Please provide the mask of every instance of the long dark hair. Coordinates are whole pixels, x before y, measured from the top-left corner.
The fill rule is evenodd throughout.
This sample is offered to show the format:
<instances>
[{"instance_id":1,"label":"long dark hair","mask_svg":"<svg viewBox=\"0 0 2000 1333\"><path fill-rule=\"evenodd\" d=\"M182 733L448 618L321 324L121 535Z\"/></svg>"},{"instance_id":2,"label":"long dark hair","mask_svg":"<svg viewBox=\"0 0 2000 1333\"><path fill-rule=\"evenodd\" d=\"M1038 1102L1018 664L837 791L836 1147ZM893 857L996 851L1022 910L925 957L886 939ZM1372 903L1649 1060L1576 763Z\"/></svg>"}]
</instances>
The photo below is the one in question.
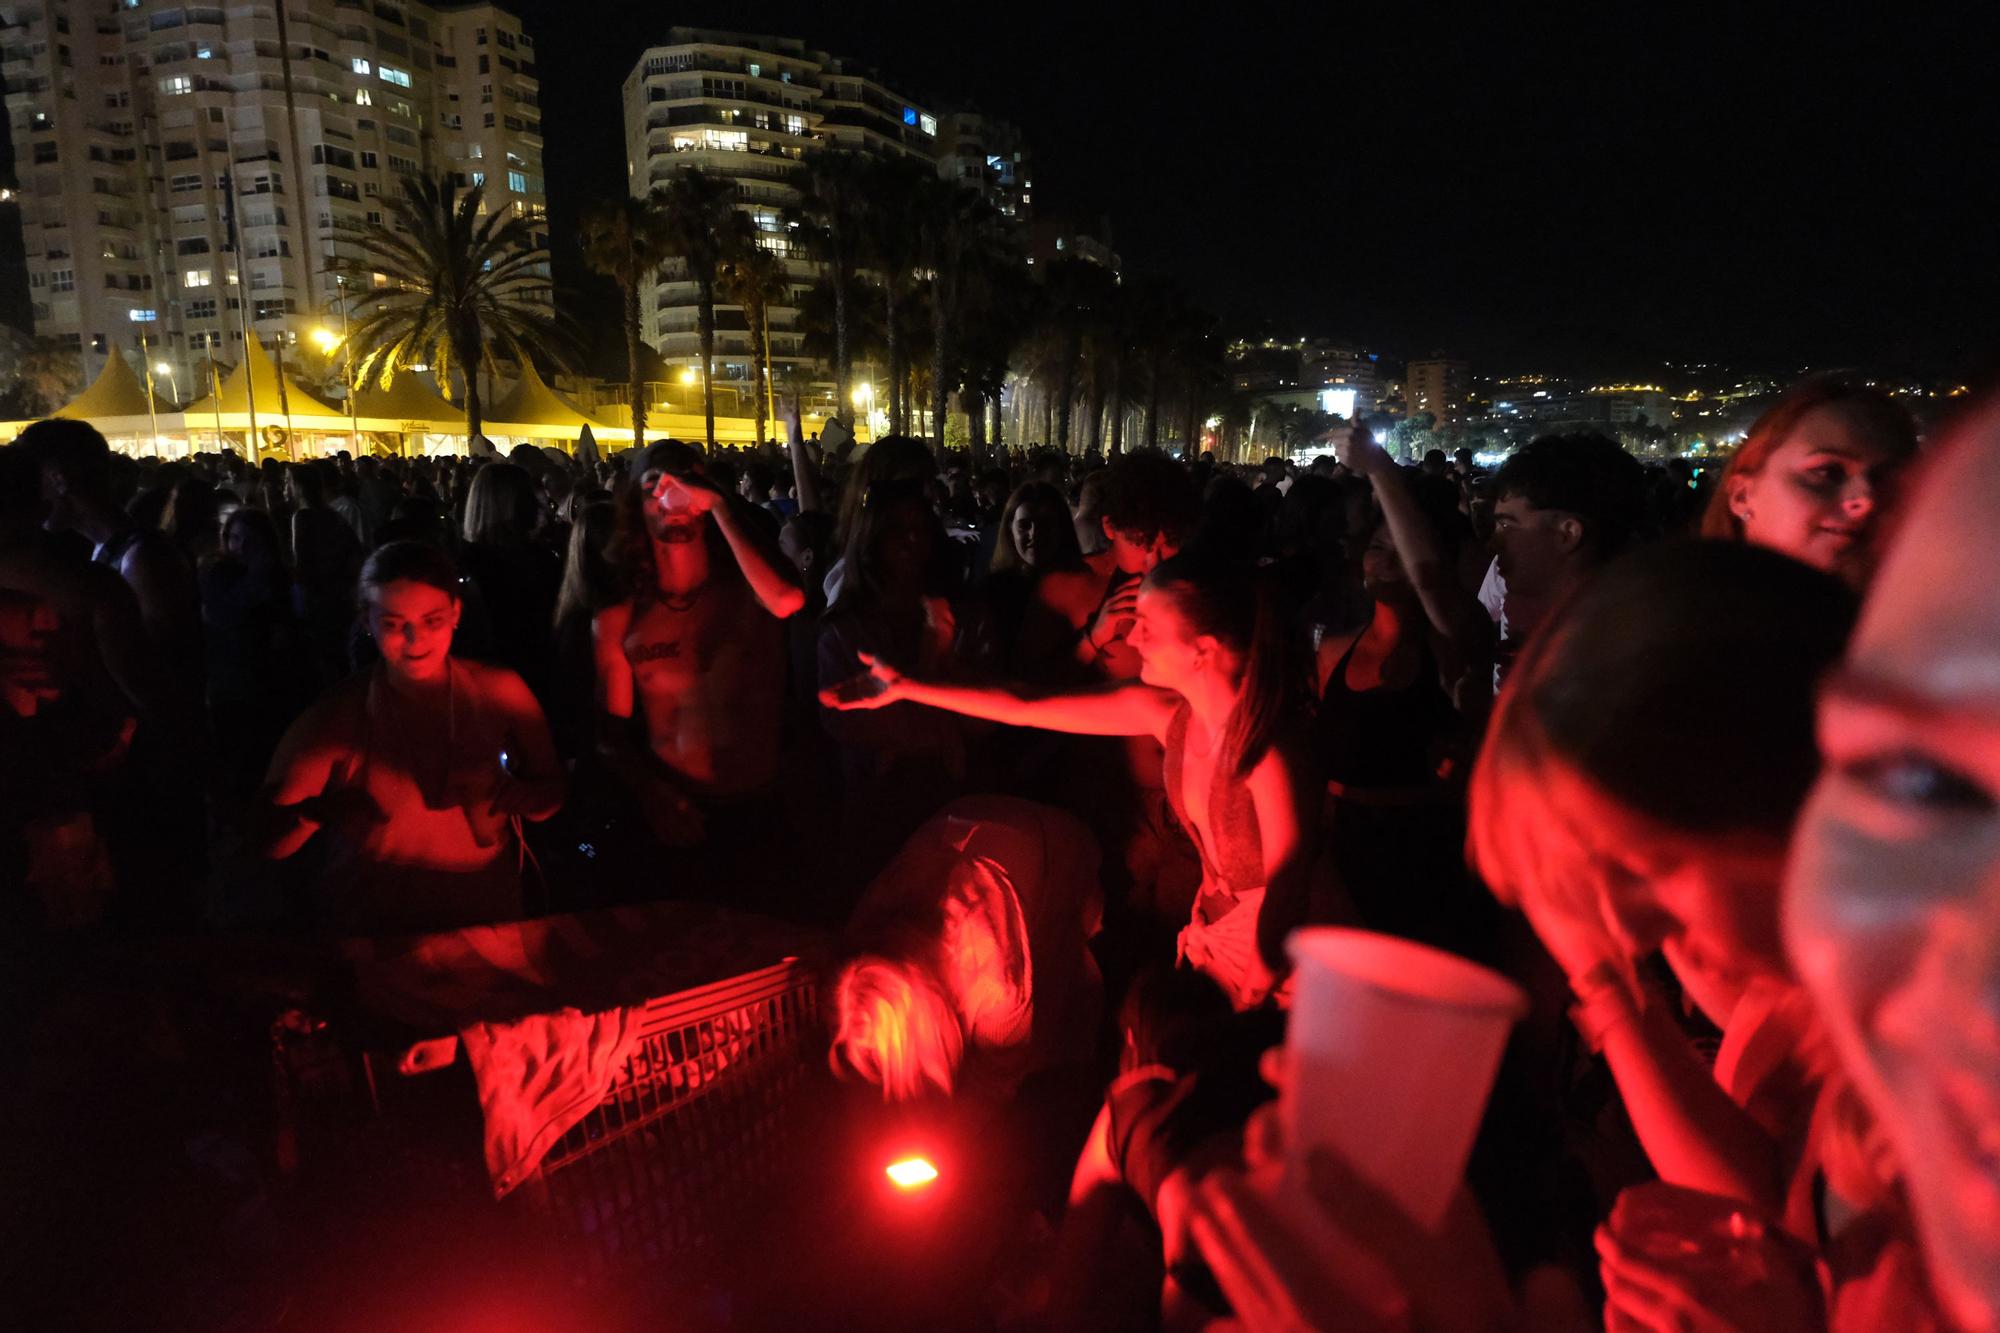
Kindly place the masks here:
<instances>
[{"instance_id":1,"label":"long dark hair","mask_svg":"<svg viewBox=\"0 0 2000 1333\"><path fill-rule=\"evenodd\" d=\"M617 512L609 499L595 499L574 511L561 586L554 610L554 624L559 628L575 614L591 615L617 602L624 594L622 581L611 559Z\"/></svg>"},{"instance_id":2,"label":"long dark hair","mask_svg":"<svg viewBox=\"0 0 2000 1333\"><path fill-rule=\"evenodd\" d=\"M1149 589L1168 593L1193 634L1210 636L1240 659L1242 667L1239 692L1220 743L1216 762L1222 771L1246 779L1269 751L1294 703L1299 678L1273 592L1248 563L1225 558L1199 545L1160 563L1146 578Z\"/></svg>"},{"instance_id":3,"label":"long dark hair","mask_svg":"<svg viewBox=\"0 0 2000 1333\"><path fill-rule=\"evenodd\" d=\"M951 593L951 541L929 503L923 482L912 477L875 482L863 490L843 552L843 574L831 613L874 603L885 589L875 551L888 517L900 503L920 504L933 532L930 566L926 574L926 591L937 596Z\"/></svg>"},{"instance_id":4,"label":"long dark hair","mask_svg":"<svg viewBox=\"0 0 2000 1333\"><path fill-rule=\"evenodd\" d=\"M1006 501L999 518L990 569L994 573L1022 570L1028 566L1014 543L1011 524L1018 509L1033 504L1044 505L1060 517L1060 531L1054 538L1055 551L1046 569L1078 569L1084 567L1083 555L1076 534L1073 515L1061 490L1051 483L1030 480L1017 487Z\"/></svg>"}]
</instances>

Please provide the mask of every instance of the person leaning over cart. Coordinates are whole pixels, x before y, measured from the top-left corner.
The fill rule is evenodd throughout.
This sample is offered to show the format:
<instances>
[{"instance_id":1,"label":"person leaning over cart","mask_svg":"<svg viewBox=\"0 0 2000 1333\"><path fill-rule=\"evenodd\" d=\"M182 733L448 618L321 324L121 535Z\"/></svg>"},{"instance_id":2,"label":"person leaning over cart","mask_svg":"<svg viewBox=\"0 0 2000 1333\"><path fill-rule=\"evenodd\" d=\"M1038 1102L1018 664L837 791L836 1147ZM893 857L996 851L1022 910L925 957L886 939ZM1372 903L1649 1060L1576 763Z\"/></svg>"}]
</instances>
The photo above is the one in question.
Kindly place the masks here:
<instances>
[{"instance_id":1,"label":"person leaning over cart","mask_svg":"<svg viewBox=\"0 0 2000 1333\"><path fill-rule=\"evenodd\" d=\"M450 647L461 613L458 572L441 548L404 540L383 546L368 559L359 579L367 626L380 652L379 663L332 686L289 728L274 756L263 790L263 852L273 860L291 857L322 831L327 843L314 903L321 925L342 934L377 934L439 930L517 918L523 914L520 822L551 817L564 802L565 780L541 709L520 677L508 669L453 657Z\"/></svg>"}]
</instances>

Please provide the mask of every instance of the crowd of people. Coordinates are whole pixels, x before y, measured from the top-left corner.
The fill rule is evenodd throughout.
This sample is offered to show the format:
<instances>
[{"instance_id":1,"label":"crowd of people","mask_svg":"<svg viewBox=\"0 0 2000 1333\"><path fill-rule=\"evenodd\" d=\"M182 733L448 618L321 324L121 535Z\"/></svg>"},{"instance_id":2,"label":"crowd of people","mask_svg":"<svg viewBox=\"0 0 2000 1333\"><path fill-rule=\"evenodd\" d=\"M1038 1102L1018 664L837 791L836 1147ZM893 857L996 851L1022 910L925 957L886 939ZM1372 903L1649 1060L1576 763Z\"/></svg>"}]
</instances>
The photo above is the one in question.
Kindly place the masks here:
<instances>
[{"instance_id":1,"label":"crowd of people","mask_svg":"<svg viewBox=\"0 0 2000 1333\"><path fill-rule=\"evenodd\" d=\"M1234 1311L1246 1328L2000 1329L2000 919L1991 900L2000 877L2000 603L1987 576L2000 530L2000 411L1969 412L1922 449L1909 414L1874 390L1834 377L1795 385L1720 469L1647 465L1596 433L1538 437L1490 471L1464 453L1399 464L1361 427L1309 463L1007 449L974 460L901 435L823 451L787 404L783 447L719 451L667 440L600 462L527 446L491 458L127 459L82 422L40 421L0 451L0 851L14 949L95 932L131 937L270 927L331 936L406 934L671 896L855 930L830 1017L837 1065L901 1097L1026 1076L1025 1058L1100 1064L1109 1087L1078 1164L1044 1317L1053 1327L1196 1326ZM1270 1158L1292 930L1314 922L1354 925L1456 952L1513 976L1534 1002L1508 1053L1455 1214L1436 1236L1406 1224L1341 1162L1314 1173L1311 1196L1391 1273L1387 1305L1294 1269L1269 1306L1245 1308L1291 1224L1260 1212L1240 1173Z\"/></svg>"}]
</instances>

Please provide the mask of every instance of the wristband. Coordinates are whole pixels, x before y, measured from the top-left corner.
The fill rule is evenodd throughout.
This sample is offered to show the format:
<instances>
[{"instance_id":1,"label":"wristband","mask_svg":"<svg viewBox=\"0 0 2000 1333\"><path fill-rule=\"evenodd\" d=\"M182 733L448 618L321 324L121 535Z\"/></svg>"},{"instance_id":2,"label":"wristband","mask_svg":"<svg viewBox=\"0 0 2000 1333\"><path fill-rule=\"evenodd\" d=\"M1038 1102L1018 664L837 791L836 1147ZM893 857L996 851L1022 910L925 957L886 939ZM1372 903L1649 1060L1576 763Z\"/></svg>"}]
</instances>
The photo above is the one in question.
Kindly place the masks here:
<instances>
[{"instance_id":1,"label":"wristband","mask_svg":"<svg viewBox=\"0 0 2000 1333\"><path fill-rule=\"evenodd\" d=\"M1639 1020L1642 1012L1615 964L1604 960L1570 982L1578 1001L1569 1009L1569 1015L1592 1054L1601 1054L1608 1035L1622 1023Z\"/></svg>"}]
</instances>

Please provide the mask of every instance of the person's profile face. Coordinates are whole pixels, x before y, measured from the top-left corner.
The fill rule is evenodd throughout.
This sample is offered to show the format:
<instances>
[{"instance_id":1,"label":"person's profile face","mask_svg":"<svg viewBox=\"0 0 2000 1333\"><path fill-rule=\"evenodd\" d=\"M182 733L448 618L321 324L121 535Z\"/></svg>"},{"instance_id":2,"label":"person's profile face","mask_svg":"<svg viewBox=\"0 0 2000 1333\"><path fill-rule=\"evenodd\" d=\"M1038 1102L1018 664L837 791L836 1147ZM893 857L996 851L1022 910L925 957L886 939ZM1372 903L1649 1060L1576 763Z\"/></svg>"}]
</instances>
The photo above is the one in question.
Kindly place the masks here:
<instances>
[{"instance_id":1,"label":"person's profile face","mask_svg":"<svg viewBox=\"0 0 2000 1333\"><path fill-rule=\"evenodd\" d=\"M1558 511L1538 509L1519 494L1509 493L1495 503L1493 543L1501 574L1510 589L1529 595L1544 593L1552 587L1566 557L1558 528L1563 516Z\"/></svg>"},{"instance_id":2,"label":"person's profile face","mask_svg":"<svg viewBox=\"0 0 2000 1333\"><path fill-rule=\"evenodd\" d=\"M462 611L459 598L427 583L411 580L399 580L368 589L367 609L369 628L386 667L392 672L411 680L431 680L442 676L447 666L452 639Z\"/></svg>"},{"instance_id":3,"label":"person's profile face","mask_svg":"<svg viewBox=\"0 0 2000 1333\"><path fill-rule=\"evenodd\" d=\"M1141 681L1158 687L1179 691L1188 686L1197 674L1200 655L1195 636L1170 592L1143 585L1135 603L1135 614L1124 640L1139 657Z\"/></svg>"},{"instance_id":4,"label":"person's profile face","mask_svg":"<svg viewBox=\"0 0 2000 1333\"><path fill-rule=\"evenodd\" d=\"M1825 765L1796 830L1785 887L1784 922L1787 951L1835 1039L1845 1066L1896 1147L1931 1271L1941 1294L1963 1327L1992 1328L2000 1314L2000 603L1991 576L2000 544L1991 516L2000 505L2000 414L1989 410L1946 445L1873 585L1843 668L1821 692L1818 733Z\"/></svg>"}]
</instances>

